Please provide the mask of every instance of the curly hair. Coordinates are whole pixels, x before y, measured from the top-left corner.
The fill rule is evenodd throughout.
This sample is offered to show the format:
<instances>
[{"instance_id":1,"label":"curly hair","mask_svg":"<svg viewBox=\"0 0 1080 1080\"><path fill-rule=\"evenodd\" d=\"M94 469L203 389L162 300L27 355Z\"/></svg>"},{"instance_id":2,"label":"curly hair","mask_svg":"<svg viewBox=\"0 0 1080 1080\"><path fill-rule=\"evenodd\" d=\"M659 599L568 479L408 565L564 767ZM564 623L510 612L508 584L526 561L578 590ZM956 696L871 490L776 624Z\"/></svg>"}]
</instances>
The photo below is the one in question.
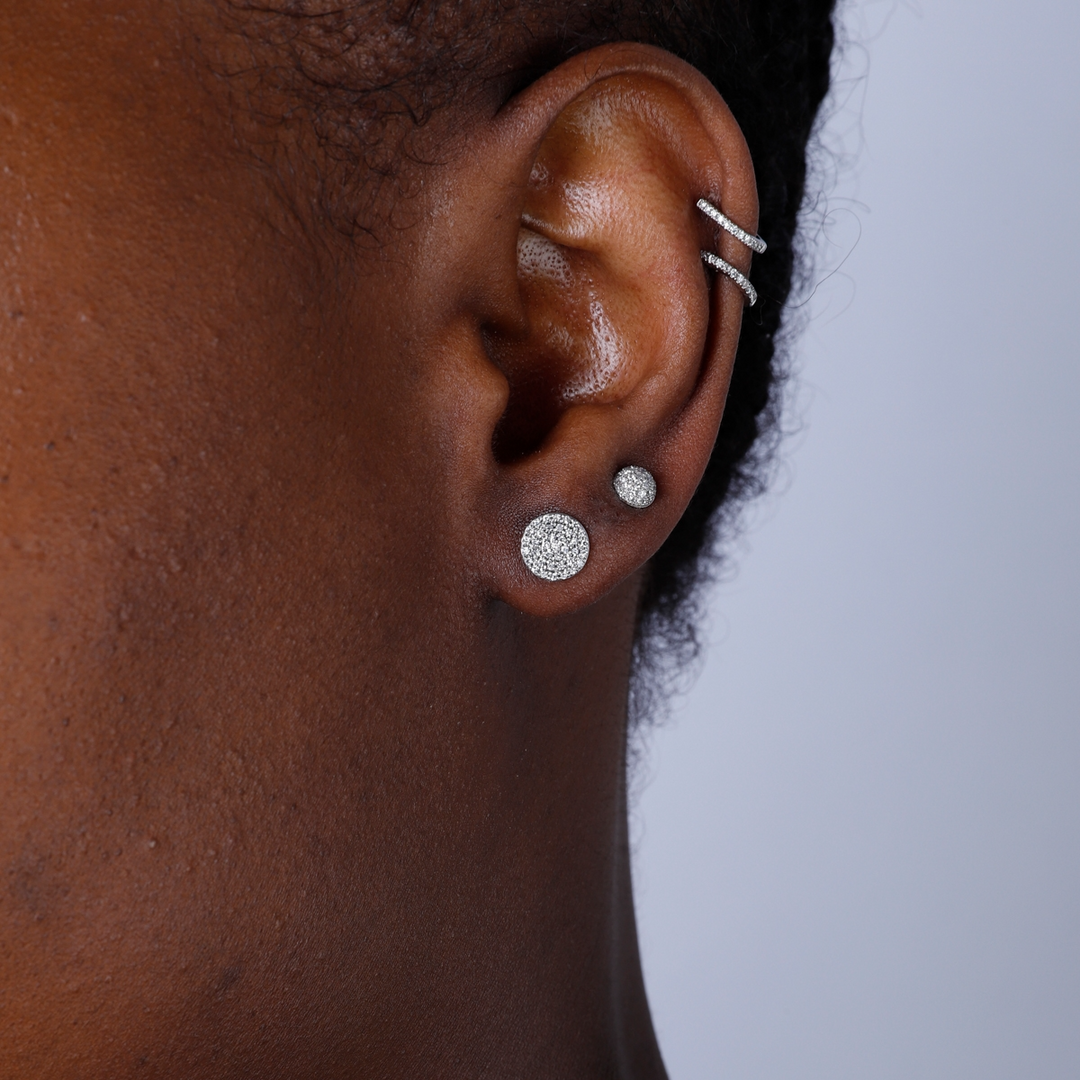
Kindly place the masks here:
<instances>
[{"instance_id":1,"label":"curly hair","mask_svg":"<svg viewBox=\"0 0 1080 1080\"><path fill-rule=\"evenodd\" d=\"M781 323L799 266L798 227L805 194L809 143L829 84L834 38L834 0L680 0L673 4L658 3L649 18L653 41L698 67L719 90L743 130L754 164L760 204L759 231L768 241L768 250L753 259L752 278L759 295L758 303L746 312L721 427L702 481L681 520L651 562L639 615L635 693L647 699L634 712L647 711L652 703L649 687L662 679L665 668L677 671L697 653L698 605L703 586L715 576L719 561L719 541L730 533L745 502L765 489L780 432L780 387L787 369Z\"/></svg>"}]
</instances>

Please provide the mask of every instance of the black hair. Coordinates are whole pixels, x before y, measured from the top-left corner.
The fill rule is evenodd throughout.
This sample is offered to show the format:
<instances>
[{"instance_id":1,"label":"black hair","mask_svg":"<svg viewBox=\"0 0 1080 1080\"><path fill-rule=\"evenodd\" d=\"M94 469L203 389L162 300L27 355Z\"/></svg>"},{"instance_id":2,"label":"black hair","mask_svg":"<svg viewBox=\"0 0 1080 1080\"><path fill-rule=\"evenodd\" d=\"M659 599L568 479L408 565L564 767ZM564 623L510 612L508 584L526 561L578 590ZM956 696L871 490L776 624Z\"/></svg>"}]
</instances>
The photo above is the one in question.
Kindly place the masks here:
<instances>
[{"instance_id":1,"label":"black hair","mask_svg":"<svg viewBox=\"0 0 1080 1080\"><path fill-rule=\"evenodd\" d=\"M672 4L658 3L649 17L650 40L692 63L717 87L743 130L754 164L760 204L759 233L769 241L766 253L754 256L751 276L760 298L745 314L732 379L718 437L699 488L672 534L652 560L641 603L636 652L635 713L647 712L655 703L655 686L696 656L699 595L720 567L720 541L732 532L745 501L764 491L780 433L780 390L786 370L783 315L800 268L799 218L804 202L810 140L829 84L834 38L834 0L679 0Z\"/></svg>"}]
</instances>

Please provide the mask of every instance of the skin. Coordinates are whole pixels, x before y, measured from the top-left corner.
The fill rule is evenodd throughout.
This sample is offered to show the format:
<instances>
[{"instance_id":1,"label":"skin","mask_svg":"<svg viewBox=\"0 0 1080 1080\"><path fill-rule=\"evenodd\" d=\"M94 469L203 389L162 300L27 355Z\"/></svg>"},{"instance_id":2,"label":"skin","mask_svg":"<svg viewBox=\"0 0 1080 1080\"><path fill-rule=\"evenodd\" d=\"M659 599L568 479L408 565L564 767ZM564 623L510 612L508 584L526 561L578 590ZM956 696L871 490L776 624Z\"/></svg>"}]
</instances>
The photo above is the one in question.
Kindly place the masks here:
<instances>
[{"instance_id":1,"label":"skin","mask_svg":"<svg viewBox=\"0 0 1080 1080\"><path fill-rule=\"evenodd\" d=\"M752 168L738 127L711 87L679 61L644 46L613 46L571 60L507 101L498 86L444 107L423 131L415 172L374 218L394 227L350 237L319 220L316 157L301 128L284 130L269 155L224 83L206 74L221 29L189 18L145 2L0 5L0 951L0 1075L27 1077L663 1077L637 958L626 832L626 701L640 571L683 512L713 444L738 335L743 295L725 280L710 286L697 254L706 245L748 270L748 253L696 216L692 199L709 193L749 229L757 221ZM532 578L517 555L523 525L548 508L573 513L588 526L594 552L581 575L557 585ZM648 512L624 508L610 492L610 475L630 461L655 473L661 496Z\"/></svg>"}]
</instances>

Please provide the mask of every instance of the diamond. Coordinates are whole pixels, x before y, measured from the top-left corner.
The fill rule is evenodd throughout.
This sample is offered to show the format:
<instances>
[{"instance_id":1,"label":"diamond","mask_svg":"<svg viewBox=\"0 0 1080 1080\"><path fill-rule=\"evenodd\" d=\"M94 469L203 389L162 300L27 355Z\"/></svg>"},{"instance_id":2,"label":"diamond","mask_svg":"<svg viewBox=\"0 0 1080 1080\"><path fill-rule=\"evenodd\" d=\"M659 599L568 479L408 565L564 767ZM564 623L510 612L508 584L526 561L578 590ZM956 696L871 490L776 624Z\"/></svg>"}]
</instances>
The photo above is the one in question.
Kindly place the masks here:
<instances>
[{"instance_id":1,"label":"diamond","mask_svg":"<svg viewBox=\"0 0 1080 1080\"><path fill-rule=\"evenodd\" d=\"M572 517L561 513L545 513L532 520L523 532L520 548L522 558L529 570L539 578L549 581L561 581L574 576L582 570L588 560L590 549L588 534L582 524Z\"/></svg>"},{"instance_id":2,"label":"diamond","mask_svg":"<svg viewBox=\"0 0 1080 1080\"><path fill-rule=\"evenodd\" d=\"M766 242L760 237L745 231L713 205L703 198L697 201L697 208L742 243L756 253L764 253L767 248Z\"/></svg>"},{"instance_id":3,"label":"diamond","mask_svg":"<svg viewBox=\"0 0 1080 1080\"><path fill-rule=\"evenodd\" d=\"M657 490L655 479L647 469L639 466L626 466L618 471L613 480L613 487L619 498L628 505L637 509L643 509L649 507L655 499Z\"/></svg>"},{"instance_id":4,"label":"diamond","mask_svg":"<svg viewBox=\"0 0 1080 1080\"><path fill-rule=\"evenodd\" d=\"M758 296L756 290L747 277L731 264L727 262L714 253L702 250L700 254L702 259L712 268L724 274L737 284L746 295L750 306L755 306Z\"/></svg>"}]
</instances>

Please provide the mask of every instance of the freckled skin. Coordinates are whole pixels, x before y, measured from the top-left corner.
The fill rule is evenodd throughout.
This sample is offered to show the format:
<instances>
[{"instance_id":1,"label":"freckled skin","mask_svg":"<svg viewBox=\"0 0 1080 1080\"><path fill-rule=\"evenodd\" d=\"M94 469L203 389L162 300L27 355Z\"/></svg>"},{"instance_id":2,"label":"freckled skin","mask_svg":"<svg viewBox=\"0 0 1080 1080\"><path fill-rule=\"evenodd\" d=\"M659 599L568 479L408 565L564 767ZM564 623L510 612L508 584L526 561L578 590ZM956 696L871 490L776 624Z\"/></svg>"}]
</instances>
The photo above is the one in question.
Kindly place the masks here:
<instances>
[{"instance_id":1,"label":"freckled skin","mask_svg":"<svg viewBox=\"0 0 1080 1080\"><path fill-rule=\"evenodd\" d=\"M640 976L630 890L624 781L625 705L640 568L677 520L712 446L737 336L741 297L724 283L710 296L696 256L702 224L682 209L686 188L724 189L741 220L754 225L753 173L733 120L685 68L643 47L609 55L631 74L611 110L623 134L563 167L579 126L611 117L585 102L561 129L551 119L594 78L576 70L548 81L500 128L484 115L437 115L426 136L448 153L408 218L379 248L326 239L282 197L280 176L255 163L224 91L192 52L193 24L209 52L215 30L155 3L0 4L0 991L0 1077L663 1077ZM515 263L521 217L579 261L597 256L616 283L596 286L622 359L581 411L537 326L563 324L571 361L605 330L576 293L537 299ZM532 581L514 554L523 523L553 500L587 521L597 556L564 588ZM599 256L574 248L572 207L527 182L538 145L547 145L557 183L593 185L610 168L620 213L583 230ZM648 452L663 493L650 517L635 517L607 489L625 454ZM608 231L631 227L636 195L617 179L632 166L651 203L631 241L665 229L664 269L642 267ZM662 138L654 121L625 122L626 96L662 77L681 89L662 108L680 139ZM499 461L497 429L508 400L522 402L530 452Z\"/></svg>"}]
</instances>

